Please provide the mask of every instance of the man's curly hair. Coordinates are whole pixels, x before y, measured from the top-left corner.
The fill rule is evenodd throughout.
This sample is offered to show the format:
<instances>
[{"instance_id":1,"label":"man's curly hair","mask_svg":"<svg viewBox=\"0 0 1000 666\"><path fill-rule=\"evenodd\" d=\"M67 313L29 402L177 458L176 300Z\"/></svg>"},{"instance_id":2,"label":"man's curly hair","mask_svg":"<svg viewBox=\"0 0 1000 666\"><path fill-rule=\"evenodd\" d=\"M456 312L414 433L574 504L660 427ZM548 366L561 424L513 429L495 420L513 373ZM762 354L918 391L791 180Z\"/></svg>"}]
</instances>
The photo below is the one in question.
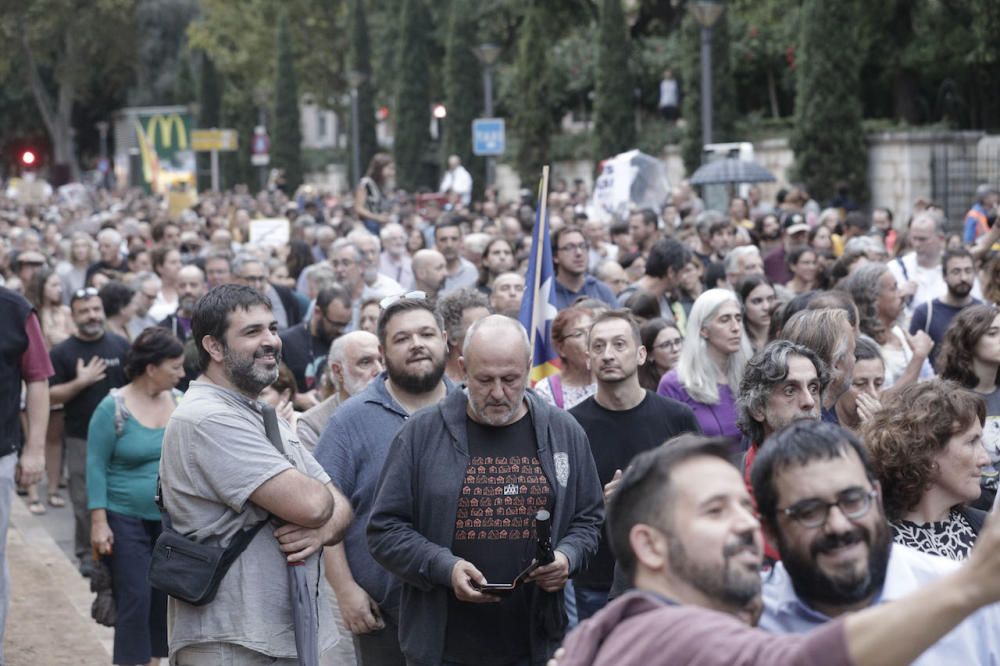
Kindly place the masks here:
<instances>
[{"instance_id":1,"label":"man's curly hair","mask_svg":"<svg viewBox=\"0 0 1000 666\"><path fill-rule=\"evenodd\" d=\"M952 381L936 379L915 383L883 395L882 407L863 428L863 439L871 455L874 469L882 487L883 501L888 519L897 519L917 506L923 495L933 484L936 471L935 457L944 450L953 436L968 429L976 418L981 424L985 418L985 404L982 398Z\"/></svg>"}]
</instances>

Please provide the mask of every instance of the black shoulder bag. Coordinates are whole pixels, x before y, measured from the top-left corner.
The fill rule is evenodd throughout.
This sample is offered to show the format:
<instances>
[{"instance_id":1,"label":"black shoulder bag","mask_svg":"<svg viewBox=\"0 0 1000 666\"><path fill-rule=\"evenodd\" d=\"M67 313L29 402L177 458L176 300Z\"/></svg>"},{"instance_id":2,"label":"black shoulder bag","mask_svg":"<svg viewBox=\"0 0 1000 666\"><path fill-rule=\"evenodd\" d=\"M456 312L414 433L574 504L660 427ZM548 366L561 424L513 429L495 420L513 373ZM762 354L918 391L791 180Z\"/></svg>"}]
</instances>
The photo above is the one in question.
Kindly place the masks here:
<instances>
[{"instance_id":1,"label":"black shoulder bag","mask_svg":"<svg viewBox=\"0 0 1000 666\"><path fill-rule=\"evenodd\" d=\"M156 502L162 514L163 530L154 545L149 572L149 582L152 587L189 604L199 606L207 604L213 600L220 584L231 565L246 548L259 531L271 518L266 518L254 525L239 532L226 548L196 542L173 529L169 516L163 505L161 486L158 478ZM269 431L278 424L273 408L268 405L263 405L265 429ZM269 420L273 420L273 427Z\"/></svg>"}]
</instances>

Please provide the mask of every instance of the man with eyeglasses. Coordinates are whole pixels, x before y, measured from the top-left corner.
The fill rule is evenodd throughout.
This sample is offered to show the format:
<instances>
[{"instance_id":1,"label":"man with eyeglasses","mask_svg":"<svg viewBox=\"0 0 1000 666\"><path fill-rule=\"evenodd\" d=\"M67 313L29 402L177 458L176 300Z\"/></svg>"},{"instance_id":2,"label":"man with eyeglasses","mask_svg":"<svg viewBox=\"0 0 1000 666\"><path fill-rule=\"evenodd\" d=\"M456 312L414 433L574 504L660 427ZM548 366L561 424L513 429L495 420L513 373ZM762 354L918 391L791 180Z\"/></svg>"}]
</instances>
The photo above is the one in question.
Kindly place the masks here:
<instances>
[{"instance_id":1,"label":"man with eyeglasses","mask_svg":"<svg viewBox=\"0 0 1000 666\"><path fill-rule=\"evenodd\" d=\"M254 288L269 298L273 307L272 312L278 324L279 330L283 330L302 321L301 306L291 289L270 283L269 278L270 274L267 264L259 258L251 254L240 254L233 260L232 269L236 282Z\"/></svg>"},{"instance_id":2,"label":"man with eyeglasses","mask_svg":"<svg viewBox=\"0 0 1000 666\"><path fill-rule=\"evenodd\" d=\"M158 321L149 315L149 310L156 301L161 287L161 279L152 271L139 273L130 281L129 285L135 293L133 300L136 310L134 315L128 324L128 330L133 340L146 328L157 325Z\"/></svg>"},{"instance_id":3,"label":"man with eyeglasses","mask_svg":"<svg viewBox=\"0 0 1000 666\"><path fill-rule=\"evenodd\" d=\"M573 226L565 226L555 231L551 236L553 264L556 271L555 288L555 307L560 310L571 306L581 295L599 300L612 308L616 307L616 298L608 286L587 273L589 258L589 246L581 229Z\"/></svg>"},{"instance_id":4,"label":"man with eyeglasses","mask_svg":"<svg viewBox=\"0 0 1000 666\"><path fill-rule=\"evenodd\" d=\"M297 388L295 406L300 410L310 409L319 403L316 383L319 378L331 343L348 329L351 323L352 305L349 291L337 283L318 292L309 322L302 322L279 333L283 346L283 360L295 377Z\"/></svg>"},{"instance_id":5,"label":"man with eyeglasses","mask_svg":"<svg viewBox=\"0 0 1000 666\"><path fill-rule=\"evenodd\" d=\"M80 572L87 577L92 570L90 531L90 515L87 505L86 482L86 453L88 428L91 415L111 389L123 386L127 383L123 367L129 344L125 338L105 330L105 313L97 289L89 287L73 292L70 302L71 315L77 330L74 334L50 350L50 357L55 373L50 379L50 403L65 405L65 423L64 428L69 491L74 513L74 551L80 563Z\"/></svg>"},{"instance_id":6,"label":"man with eyeglasses","mask_svg":"<svg viewBox=\"0 0 1000 666\"><path fill-rule=\"evenodd\" d=\"M801 422L782 431L771 438L756 459L752 472L753 488L765 536L778 547L781 558L763 584L764 611L759 626L774 633L804 633L852 611L898 599L959 568L955 562L894 543L882 505L879 484L866 449L851 431L823 422ZM960 624L914 662L918 666L997 663L1000 658L1000 607L992 604Z\"/></svg>"},{"instance_id":7,"label":"man with eyeglasses","mask_svg":"<svg viewBox=\"0 0 1000 666\"><path fill-rule=\"evenodd\" d=\"M702 666L791 666L805 663L814 666L900 666L913 663L928 647L961 642L921 664L994 664L995 652L977 647L995 642L995 610L988 607L1000 600L1000 521L988 521L967 564L952 563L949 574L934 576L916 566L911 569L921 580L901 580L905 593L891 586L894 546L885 583L874 597L883 603L864 606L815 627L803 635L777 635L752 626L761 590L761 521L723 440L684 435L635 458L608 504L607 529L612 548L635 590L616 600L568 637L558 658L559 666L637 666L654 663L698 664ZM781 486L782 504L770 504L771 511L793 507L801 500L820 499L825 526L834 526L809 548L840 581L852 582L865 566L876 529L844 530L847 512L857 519L875 511L878 490L860 461L863 449L840 428L822 423L798 423L769 441L764 450L780 456L789 448L784 467L771 467ZM837 443L807 457L813 465L846 462L847 466L811 477L812 485L799 481L799 456L811 451L817 435ZM814 511L800 503L792 513L805 508L808 523ZM769 508L760 507L766 524ZM836 492L858 489L862 494ZM781 520L794 520L781 511ZM964 625L972 622L976 635Z\"/></svg>"},{"instance_id":8,"label":"man with eyeglasses","mask_svg":"<svg viewBox=\"0 0 1000 666\"><path fill-rule=\"evenodd\" d=\"M612 310L599 315L590 326L588 348L590 366L597 380L597 392L569 411L587 433L601 485L607 497L612 493L623 471L637 454L655 448L674 436L689 432L700 433L701 429L695 415L688 406L645 389L639 383L638 367L650 361L642 344L638 324L627 310ZM581 621L590 617L606 605L613 580L615 558L602 534L596 555L573 580L578 616Z\"/></svg>"}]
</instances>

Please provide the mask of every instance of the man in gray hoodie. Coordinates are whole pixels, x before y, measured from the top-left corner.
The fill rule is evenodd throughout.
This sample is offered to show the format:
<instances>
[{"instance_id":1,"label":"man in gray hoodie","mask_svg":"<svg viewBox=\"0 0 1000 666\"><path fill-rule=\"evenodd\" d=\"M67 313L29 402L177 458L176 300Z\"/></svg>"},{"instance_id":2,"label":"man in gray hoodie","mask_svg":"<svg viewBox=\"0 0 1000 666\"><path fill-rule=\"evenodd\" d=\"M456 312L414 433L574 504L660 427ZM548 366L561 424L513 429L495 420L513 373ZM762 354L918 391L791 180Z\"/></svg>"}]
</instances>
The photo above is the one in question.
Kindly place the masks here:
<instances>
[{"instance_id":1,"label":"man in gray hoodie","mask_svg":"<svg viewBox=\"0 0 1000 666\"><path fill-rule=\"evenodd\" d=\"M546 404L526 389L530 363L529 342L518 321L494 314L474 323L466 336L461 363L467 377L467 391L454 392L438 404L413 415L397 435L380 476L367 533L372 556L403 581L400 633L400 646L409 664L543 664L561 640L566 627L561 592L567 580L595 553L603 515L602 492L585 433L571 416ZM525 582L502 596L482 589L485 584L511 584L533 559L536 541L534 516L541 509L550 512L554 562L534 570Z\"/></svg>"}]
</instances>

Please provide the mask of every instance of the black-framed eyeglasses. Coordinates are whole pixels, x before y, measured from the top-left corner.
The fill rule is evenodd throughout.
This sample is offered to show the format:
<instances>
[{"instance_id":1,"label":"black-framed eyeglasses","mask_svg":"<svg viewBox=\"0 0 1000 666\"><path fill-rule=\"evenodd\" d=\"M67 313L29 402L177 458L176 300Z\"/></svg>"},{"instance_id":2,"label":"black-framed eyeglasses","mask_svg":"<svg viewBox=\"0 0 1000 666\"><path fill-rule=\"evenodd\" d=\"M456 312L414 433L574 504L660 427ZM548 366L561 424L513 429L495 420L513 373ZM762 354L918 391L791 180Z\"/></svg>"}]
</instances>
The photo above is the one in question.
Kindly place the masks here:
<instances>
[{"instance_id":1,"label":"black-framed eyeglasses","mask_svg":"<svg viewBox=\"0 0 1000 666\"><path fill-rule=\"evenodd\" d=\"M865 516L871 508L874 501L878 494L877 490L873 489L868 491L858 488L853 488L844 491L838 495L836 501L830 502L819 499L809 499L801 501L790 507L779 509L785 515L798 522L805 527L814 528L823 526L827 521L830 509L835 506L850 520L856 520Z\"/></svg>"}]
</instances>

